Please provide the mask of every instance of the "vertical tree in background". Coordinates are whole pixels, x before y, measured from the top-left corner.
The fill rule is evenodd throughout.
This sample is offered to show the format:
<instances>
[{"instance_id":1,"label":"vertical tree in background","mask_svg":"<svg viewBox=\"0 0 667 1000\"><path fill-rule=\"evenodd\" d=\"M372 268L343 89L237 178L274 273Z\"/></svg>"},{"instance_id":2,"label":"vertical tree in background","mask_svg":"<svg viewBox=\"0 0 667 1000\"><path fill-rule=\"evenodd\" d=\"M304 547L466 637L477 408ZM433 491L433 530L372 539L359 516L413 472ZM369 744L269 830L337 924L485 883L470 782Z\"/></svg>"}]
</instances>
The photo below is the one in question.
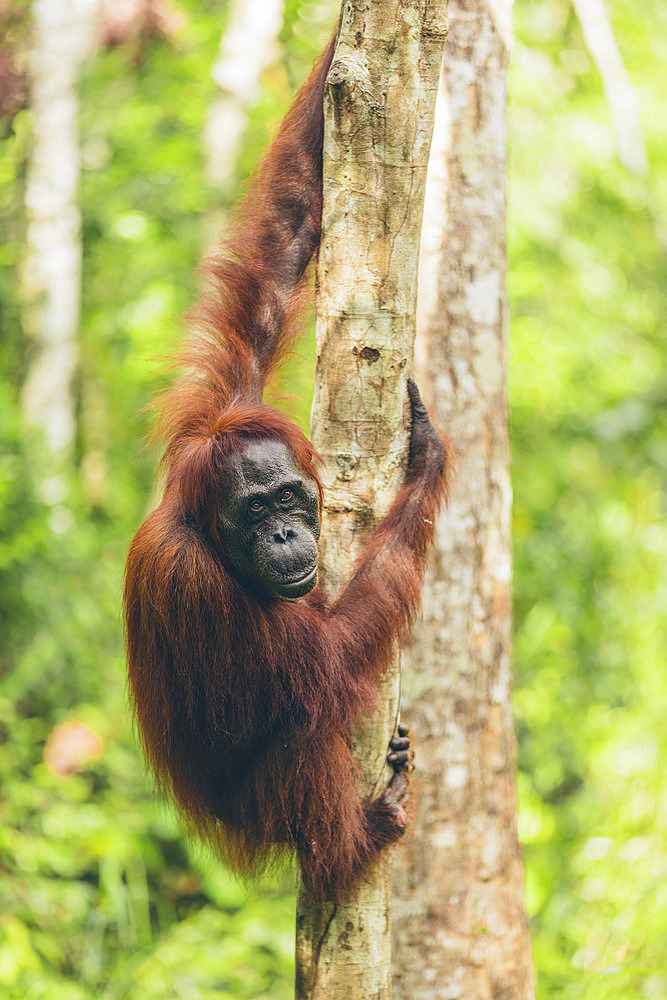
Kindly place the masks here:
<instances>
[{"instance_id":1,"label":"vertical tree in background","mask_svg":"<svg viewBox=\"0 0 667 1000\"><path fill-rule=\"evenodd\" d=\"M325 502L322 537L323 585L333 594L350 572L351 561L373 522L385 512L401 478L406 458L406 379L412 368L415 320L417 267L424 189L440 64L446 31L446 0L372 0L365 4L345 4L325 100L323 239L318 264L317 368L313 416L313 440L324 460ZM297 1000L389 1000L391 983L391 926L392 852L385 851L359 889L358 899L345 906L316 907L300 889L297 910L296 991ZM378 794L390 777L385 758L398 713L398 656L388 670L377 714L355 738L355 754L361 766L364 794Z\"/></svg>"},{"instance_id":2,"label":"vertical tree in background","mask_svg":"<svg viewBox=\"0 0 667 1000\"><path fill-rule=\"evenodd\" d=\"M284 5L283 0L233 0L229 15L229 21L221 40L218 56L211 73L220 91L209 109L206 128L207 172L210 183L223 189L233 178L236 160L251 104L258 97L261 74L275 59L278 35L282 26Z\"/></svg>"},{"instance_id":3,"label":"vertical tree in background","mask_svg":"<svg viewBox=\"0 0 667 1000\"><path fill-rule=\"evenodd\" d=\"M637 173L646 174L648 165L639 112L639 101L625 67L614 33L604 0L573 0L573 4L581 25L585 42L600 74L607 99L616 137L616 143L620 159L627 168Z\"/></svg>"},{"instance_id":4,"label":"vertical tree in background","mask_svg":"<svg viewBox=\"0 0 667 1000\"><path fill-rule=\"evenodd\" d=\"M96 0L35 0L32 6L34 33L30 65L30 100L33 116L33 142L26 185L27 255L23 270L24 328L30 344L29 366L22 396L24 411L29 421L43 433L47 447L54 456L66 457L72 448L75 431L75 409L71 383L77 366L81 271L81 221L77 198L79 174L78 103L77 84L81 63L91 48Z\"/></svg>"},{"instance_id":5,"label":"vertical tree in background","mask_svg":"<svg viewBox=\"0 0 667 1000\"><path fill-rule=\"evenodd\" d=\"M406 661L403 684L403 716L415 726L419 785L418 821L408 841L397 854L394 949L394 988L396 1000L432 1000L439 998L526 1000L534 993L516 821L515 788L515 746L510 704L510 601L511 595L510 492L506 393L507 315L505 289L506 74L511 30L511 0L450 1L450 24L437 107L423 227L416 360L417 377L442 427L451 435L458 458L448 511L441 519L424 598L424 619Z\"/></svg>"}]
</instances>

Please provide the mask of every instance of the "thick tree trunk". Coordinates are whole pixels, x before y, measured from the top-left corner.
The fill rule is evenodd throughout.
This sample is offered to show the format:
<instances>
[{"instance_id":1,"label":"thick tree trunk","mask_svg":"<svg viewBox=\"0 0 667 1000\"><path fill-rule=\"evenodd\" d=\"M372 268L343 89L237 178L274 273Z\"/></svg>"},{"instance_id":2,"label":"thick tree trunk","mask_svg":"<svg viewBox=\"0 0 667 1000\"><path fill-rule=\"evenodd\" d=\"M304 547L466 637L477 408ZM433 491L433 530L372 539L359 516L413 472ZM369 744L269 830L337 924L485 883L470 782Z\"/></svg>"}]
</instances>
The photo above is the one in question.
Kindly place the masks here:
<instances>
[{"instance_id":1,"label":"thick tree trunk","mask_svg":"<svg viewBox=\"0 0 667 1000\"><path fill-rule=\"evenodd\" d=\"M29 421L43 433L48 448L54 456L67 456L74 440L75 416L71 385L78 357L81 251L80 214L77 199L79 173L78 112L77 82L80 66L91 46L96 0L37 0L32 6L34 41L30 63L31 97L34 131L25 198L28 221L27 237L28 253L23 270L24 326L32 347L28 373L22 395L24 411Z\"/></svg>"},{"instance_id":2,"label":"thick tree trunk","mask_svg":"<svg viewBox=\"0 0 667 1000\"><path fill-rule=\"evenodd\" d=\"M318 269L317 371L313 418L313 440L325 461L326 502L322 553L325 587L334 593L349 574L356 551L373 522L384 513L401 477L406 457L406 379L412 368L416 295L416 276L425 179L439 69L446 30L446 0L372 0L344 5L336 55L329 74L325 106L324 195L323 236ZM386 1000L390 995L390 932L392 853L388 850L360 888L358 899L341 908L313 906L301 888L297 911L296 998L312 1000ZM384 759L398 713L398 656L387 671L380 712L355 739L355 751L363 770L363 793L378 792L390 777Z\"/></svg>"},{"instance_id":3,"label":"thick tree trunk","mask_svg":"<svg viewBox=\"0 0 667 1000\"><path fill-rule=\"evenodd\" d=\"M510 600L511 594L510 493L506 402L505 197L505 131L506 73L511 24L511 2L451 0L449 34L439 92L424 215L418 315L417 376L459 456L447 514L441 519L424 599L424 620L405 663L403 716L415 726L419 787L418 823L398 855L394 944L394 995L401 1000L527 1000L534 992L516 825L514 739L510 705Z\"/></svg>"}]
</instances>

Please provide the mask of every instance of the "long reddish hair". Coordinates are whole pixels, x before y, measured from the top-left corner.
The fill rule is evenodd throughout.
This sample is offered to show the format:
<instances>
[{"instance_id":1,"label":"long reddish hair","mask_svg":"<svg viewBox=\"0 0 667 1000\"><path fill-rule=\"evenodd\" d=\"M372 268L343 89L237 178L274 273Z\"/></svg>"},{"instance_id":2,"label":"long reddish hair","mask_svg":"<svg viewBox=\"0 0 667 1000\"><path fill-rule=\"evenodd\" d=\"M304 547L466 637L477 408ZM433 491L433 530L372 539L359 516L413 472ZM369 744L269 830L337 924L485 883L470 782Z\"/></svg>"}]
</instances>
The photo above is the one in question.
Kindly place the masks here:
<instances>
[{"instance_id":1,"label":"long reddish hair","mask_svg":"<svg viewBox=\"0 0 667 1000\"><path fill-rule=\"evenodd\" d=\"M145 753L160 788L173 794L188 821L235 865L248 867L270 853L270 834L255 822L224 830L216 816L215 795L205 763L213 756L220 732L263 732L276 710L258 709L257 691L274 675L284 650L285 626L270 604L241 587L228 571L216 527L220 476L226 457L253 436L286 441L305 475L316 483L322 501L318 454L303 433L283 413L262 404L262 392L297 338L304 272L319 244L321 220L321 175L324 84L335 46L333 38L298 94L237 210L229 232L202 265L203 289L188 318L191 332L179 360L181 378L161 397L155 437L163 444L164 492L159 506L148 516L132 541L126 568L125 609L130 689ZM233 650L245 649L244 671L238 671ZM229 697L229 684L235 685L235 700Z\"/></svg>"},{"instance_id":2,"label":"long reddish hair","mask_svg":"<svg viewBox=\"0 0 667 1000\"><path fill-rule=\"evenodd\" d=\"M305 885L315 899L344 900L377 852L403 834L407 778L386 788L375 798L361 799L348 726L375 705L378 682L396 641L406 641L419 606L424 565L436 513L445 495L445 452L420 401L414 397L410 467L388 514L368 538L347 586L330 607L319 588L300 601L279 601L253 592L234 577L217 530L220 478L228 457L251 437L285 441L303 471L321 490L317 454L302 432L282 414L262 404L263 389L295 339L293 319L305 270L320 239L323 91L334 48L333 40L297 97L237 213L231 234L204 265L206 285L190 317L192 332L182 357L183 376L161 401L157 433L164 445L165 486L161 502L135 533L126 565L125 610L130 689L146 756L161 789L172 794L189 824L238 870L248 871L270 860L276 845L289 845L297 850Z\"/></svg>"}]
</instances>

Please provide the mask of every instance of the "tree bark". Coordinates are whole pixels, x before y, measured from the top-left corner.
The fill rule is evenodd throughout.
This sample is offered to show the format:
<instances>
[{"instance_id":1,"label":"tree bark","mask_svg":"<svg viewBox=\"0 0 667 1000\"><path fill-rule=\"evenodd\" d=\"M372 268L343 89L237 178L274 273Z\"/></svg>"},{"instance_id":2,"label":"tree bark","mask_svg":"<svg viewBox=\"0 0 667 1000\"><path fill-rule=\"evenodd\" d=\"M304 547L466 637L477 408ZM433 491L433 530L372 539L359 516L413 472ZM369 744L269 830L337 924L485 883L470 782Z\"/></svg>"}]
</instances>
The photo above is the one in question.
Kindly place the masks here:
<instances>
[{"instance_id":1,"label":"tree bark","mask_svg":"<svg viewBox=\"0 0 667 1000\"><path fill-rule=\"evenodd\" d=\"M416 298L416 276L425 180L440 62L446 31L446 0L374 0L344 4L336 53L329 75L325 103L323 239L318 266L317 368L312 427L313 440L325 462L325 504L322 551L323 584L333 594L349 574L352 561L366 533L387 508L402 475L406 458L406 379L412 368ZM298 1000L364 1000L389 998L391 985L390 938L392 852L387 851L362 884L357 899L342 907L314 907L300 887L297 909L296 994ZM355 752L363 772L363 794L378 793L389 777L384 757L398 714L399 655L387 669L379 712L355 738Z\"/></svg>"},{"instance_id":2,"label":"tree bark","mask_svg":"<svg viewBox=\"0 0 667 1000\"><path fill-rule=\"evenodd\" d=\"M37 0L32 6L34 38L30 62L31 104L34 121L33 145L29 164L25 200L28 221L27 236L28 251L23 270L24 328L32 347L29 368L22 395L23 408L29 422L41 431L49 451L55 456L68 457L75 435L75 410L71 385L78 359L81 253L80 213L77 200L79 174L78 109L77 83L80 67L92 43L95 0Z\"/></svg>"},{"instance_id":3,"label":"tree bark","mask_svg":"<svg viewBox=\"0 0 667 1000\"><path fill-rule=\"evenodd\" d=\"M404 717L413 724L417 742L418 819L412 835L399 853L394 944L394 992L399 1000L525 1000L533 996L533 980L516 823L514 738L510 704L511 501L506 403L505 105L507 59L511 33L511 2L450 0L450 30L441 79L428 179L422 243L418 313L417 376L440 423L451 436L459 459L447 514L440 521L424 596L424 617L404 669Z\"/></svg>"}]
</instances>

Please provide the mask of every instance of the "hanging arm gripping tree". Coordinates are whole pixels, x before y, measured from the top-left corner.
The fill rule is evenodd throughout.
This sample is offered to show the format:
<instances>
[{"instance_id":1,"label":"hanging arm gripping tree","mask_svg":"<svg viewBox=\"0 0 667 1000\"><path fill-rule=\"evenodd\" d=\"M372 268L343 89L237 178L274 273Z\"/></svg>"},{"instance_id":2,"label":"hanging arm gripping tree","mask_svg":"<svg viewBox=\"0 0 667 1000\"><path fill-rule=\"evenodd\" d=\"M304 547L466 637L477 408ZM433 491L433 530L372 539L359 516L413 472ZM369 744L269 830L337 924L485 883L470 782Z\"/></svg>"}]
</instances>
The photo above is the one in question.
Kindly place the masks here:
<instances>
[{"instance_id":1,"label":"hanging arm gripping tree","mask_svg":"<svg viewBox=\"0 0 667 1000\"><path fill-rule=\"evenodd\" d=\"M413 362L418 256L425 180L439 72L446 32L446 0L359 3L352 0L343 6L336 54L329 74L325 100L323 235L318 264L317 366L312 428L314 442L325 462L325 501L322 559L324 585L334 594L349 572L351 561L372 524L386 511L399 483L406 458L407 379ZM390 990L391 853L387 851L362 885L356 900L348 906L319 908L300 889L297 910L296 997L301 1000L389 998ZM398 715L399 661L397 652L386 674L378 713L355 737L355 754L361 766L364 794L376 793L386 783L385 754Z\"/></svg>"}]
</instances>

